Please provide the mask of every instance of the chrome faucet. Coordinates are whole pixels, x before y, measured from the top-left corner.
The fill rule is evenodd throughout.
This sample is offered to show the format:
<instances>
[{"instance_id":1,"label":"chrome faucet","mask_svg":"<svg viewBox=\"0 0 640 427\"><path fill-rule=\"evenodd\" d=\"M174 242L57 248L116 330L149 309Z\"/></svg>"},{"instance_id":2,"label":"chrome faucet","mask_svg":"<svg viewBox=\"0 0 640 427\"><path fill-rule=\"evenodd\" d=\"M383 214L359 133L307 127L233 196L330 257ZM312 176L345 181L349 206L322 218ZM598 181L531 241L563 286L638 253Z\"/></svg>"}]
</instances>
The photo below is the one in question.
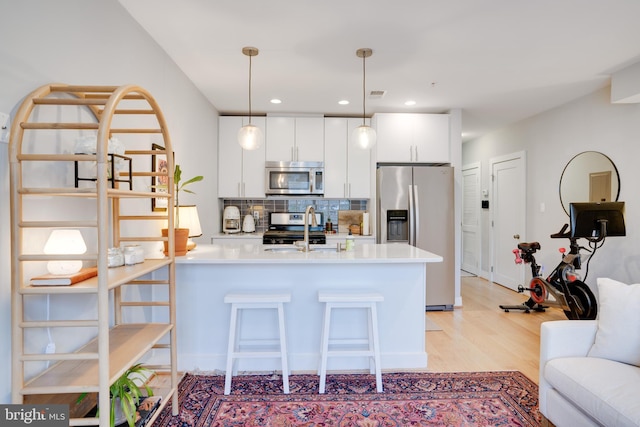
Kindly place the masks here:
<instances>
[{"instance_id":1,"label":"chrome faucet","mask_svg":"<svg viewBox=\"0 0 640 427\"><path fill-rule=\"evenodd\" d=\"M310 252L309 243L309 216L311 213L312 217L311 226L318 226L317 221L315 213L315 210L312 205L308 205L305 211L304 220L304 245L302 251L306 252Z\"/></svg>"}]
</instances>

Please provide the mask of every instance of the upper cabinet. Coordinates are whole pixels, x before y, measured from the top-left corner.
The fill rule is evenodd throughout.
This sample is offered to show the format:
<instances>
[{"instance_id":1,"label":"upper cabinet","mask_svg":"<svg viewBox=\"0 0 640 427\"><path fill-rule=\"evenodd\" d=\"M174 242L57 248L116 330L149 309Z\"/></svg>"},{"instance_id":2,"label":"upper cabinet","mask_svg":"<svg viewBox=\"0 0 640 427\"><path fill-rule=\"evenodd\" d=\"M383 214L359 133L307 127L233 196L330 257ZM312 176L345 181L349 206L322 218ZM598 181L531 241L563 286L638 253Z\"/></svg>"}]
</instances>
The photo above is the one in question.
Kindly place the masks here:
<instances>
[{"instance_id":1,"label":"upper cabinet","mask_svg":"<svg viewBox=\"0 0 640 427\"><path fill-rule=\"evenodd\" d=\"M450 163L449 114L415 114L393 113L374 114L373 125L377 132L377 162Z\"/></svg>"},{"instance_id":2,"label":"upper cabinet","mask_svg":"<svg viewBox=\"0 0 640 427\"><path fill-rule=\"evenodd\" d=\"M266 118L266 161L324 161L324 117L286 117L270 116Z\"/></svg>"},{"instance_id":3,"label":"upper cabinet","mask_svg":"<svg viewBox=\"0 0 640 427\"><path fill-rule=\"evenodd\" d=\"M219 116L218 170L218 197L225 198L243 197L260 198L265 197L264 173L265 159L265 145L264 140L259 149L250 151L242 149L238 143L237 133L242 126L248 124L248 117L234 116ZM265 117L252 117L251 122L262 130L266 134Z\"/></svg>"},{"instance_id":4,"label":"upper cabinet","mask_svg":"<svg viewBox=\"0 0 640 427\"><path fill-rule=\"evenodd\" d=\"M325 118L325 197L336 198L361 198L366 199L370 198L371 176L371 150L363 150L355 146L351 140L351 135L356 127L362 125L362 119L350 118Z\"/></svg>"}]
</instances>

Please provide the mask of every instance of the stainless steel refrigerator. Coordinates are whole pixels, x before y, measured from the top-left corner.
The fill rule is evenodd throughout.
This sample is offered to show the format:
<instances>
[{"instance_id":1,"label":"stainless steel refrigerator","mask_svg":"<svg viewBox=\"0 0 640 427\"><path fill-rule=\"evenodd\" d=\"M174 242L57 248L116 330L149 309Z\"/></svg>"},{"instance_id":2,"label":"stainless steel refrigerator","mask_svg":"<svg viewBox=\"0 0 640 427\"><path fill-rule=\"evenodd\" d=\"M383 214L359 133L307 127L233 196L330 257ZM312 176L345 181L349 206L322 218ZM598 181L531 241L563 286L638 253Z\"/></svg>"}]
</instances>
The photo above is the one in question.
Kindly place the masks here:
<instances>
[{"instance_id":1,"label":"stainless steel refrigerator","mask_svg":"<svg viewBox=\"0 0 640 427\"><path fill-rule=\"evenodd\" d=\"M426 270L426 297L425 306L426 310L452 310L455 298L454 225L454 171L452 167L444 166L403 166L379 165L377 171L377 243L389 243L410 244L443 257L443 263L428 263Z\"/></svg>"}]
</instances>

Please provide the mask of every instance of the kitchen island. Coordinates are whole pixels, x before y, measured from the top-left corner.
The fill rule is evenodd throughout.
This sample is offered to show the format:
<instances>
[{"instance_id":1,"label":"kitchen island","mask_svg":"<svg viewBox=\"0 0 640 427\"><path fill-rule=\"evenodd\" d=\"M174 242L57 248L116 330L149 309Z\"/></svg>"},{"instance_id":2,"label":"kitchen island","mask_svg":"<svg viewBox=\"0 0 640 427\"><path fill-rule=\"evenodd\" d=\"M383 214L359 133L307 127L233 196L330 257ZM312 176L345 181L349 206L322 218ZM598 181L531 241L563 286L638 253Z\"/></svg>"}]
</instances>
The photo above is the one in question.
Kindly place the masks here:
<instances>
[{"instance_id":1,"label":"kitchen island","mask_svg":"<svg viewBox=\"0 0 640 427\"><path fill-rule=\"evenodd\" d=\"M183 371L212 371L225 369L229 326L230 306L223 302L224 295L230 292L274 291L287 290L293 297L285 307L289 365L292 372L315 372L318 367L323 307L317 300L318 290L373 290L384 294L384 300L378 307L382 363L382 369L386 371L427 368L427 355L425 349L425 273L428 263L441 262L442 257L405 244L357 244L354 250L337 252L335 245L320 245L311 252L296 251L287 245L225 244L221 245L200 245L183 257L176 257L178 368ZM250 310L243 319L243 338L277 337L277 321L272 311ZM343 337L363 336L366 329L365 314L340 309L332 321L332 336ZM237 362L238 371L271 371L279 369L279 359L242 359ZM328 370L356 370L368 367L365 359L336 357L329 360Z\"/></svg>"}]
</instances>

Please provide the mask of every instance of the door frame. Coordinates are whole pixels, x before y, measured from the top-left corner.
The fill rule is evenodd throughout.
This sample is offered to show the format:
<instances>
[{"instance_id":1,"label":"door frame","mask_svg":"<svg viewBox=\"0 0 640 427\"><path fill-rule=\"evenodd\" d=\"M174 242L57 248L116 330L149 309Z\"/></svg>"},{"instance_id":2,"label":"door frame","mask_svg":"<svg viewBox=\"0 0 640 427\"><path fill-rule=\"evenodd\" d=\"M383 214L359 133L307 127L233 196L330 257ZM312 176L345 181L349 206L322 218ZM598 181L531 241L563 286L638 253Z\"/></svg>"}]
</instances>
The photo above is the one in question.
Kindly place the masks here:
<instances>
[{"instance_id":1,"label":"door frame","mask_svg":"<svg viewBox=\"0 0 640 427\"><path fill-rule=\"evenodd\" d=\"M509 161L516 160L521 160L520 177L523 195L521 210L523 217L523 226L520 235L519 241L526 241L526 222L527 224L526 207L527 202L526 197L526 190L527 186L526 177L526 151L519 151L512 153L495 157L489 159L489 171L491 179L491 183L490 206L494 206L490 211L490 271L489 273L491 282L494 282L496 259L496 254L495 250L496 238L495 213L498 183L493 173L495 165ZM518 279L520 283L524 283L525 275L525 269L521 268Z\"/></svg>"}]
</instances>

